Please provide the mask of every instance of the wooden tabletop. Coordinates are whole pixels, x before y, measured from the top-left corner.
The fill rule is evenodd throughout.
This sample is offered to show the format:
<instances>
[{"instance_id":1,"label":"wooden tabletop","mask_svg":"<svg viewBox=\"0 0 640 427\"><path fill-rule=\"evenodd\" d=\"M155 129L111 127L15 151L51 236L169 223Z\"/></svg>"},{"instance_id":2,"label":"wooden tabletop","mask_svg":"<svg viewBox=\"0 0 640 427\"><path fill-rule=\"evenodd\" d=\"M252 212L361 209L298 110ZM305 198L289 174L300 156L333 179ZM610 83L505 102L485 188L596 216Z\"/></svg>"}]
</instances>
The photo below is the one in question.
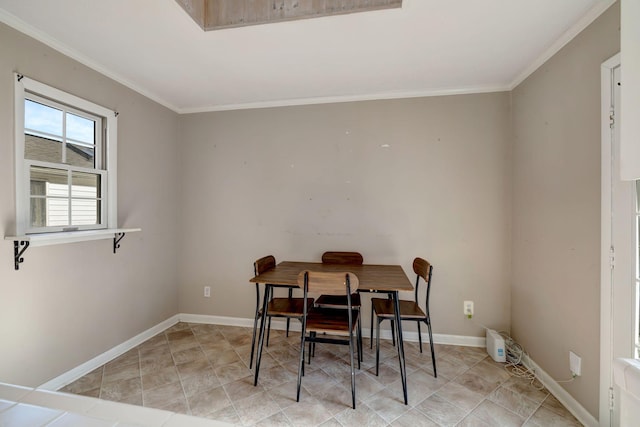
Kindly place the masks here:
<instances>
[{"instance_id":1,"label":"wooden tabletop","mask_svg":"<svg viewBox=\"0 0 640 427\"><path fill-rule=\"evenodd\" d=\"M279 263L276 267L250 279L251 283L267 283L276 285L297 286L297 279L300 272L306 270L328 272L353 272L358 278L360 283L359 288L360 291L383 292L394 291L413 291L413 286L404 271L400 265L373 265L369 264L357 265L345 265L327 264L312 262L302 262L284 261Z\"/></svg>"}]
</instances>

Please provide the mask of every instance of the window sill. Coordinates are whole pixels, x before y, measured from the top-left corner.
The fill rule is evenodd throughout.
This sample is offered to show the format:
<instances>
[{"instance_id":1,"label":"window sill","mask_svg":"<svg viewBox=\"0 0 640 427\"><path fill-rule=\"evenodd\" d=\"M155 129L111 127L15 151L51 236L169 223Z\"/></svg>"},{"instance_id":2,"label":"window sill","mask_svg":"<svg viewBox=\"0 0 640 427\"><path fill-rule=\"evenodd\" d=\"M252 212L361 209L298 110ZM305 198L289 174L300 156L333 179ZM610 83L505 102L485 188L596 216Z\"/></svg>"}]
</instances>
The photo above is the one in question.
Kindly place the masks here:
<instances>
[{"instance_id":1,"label":"window sill","mask_svg":"<svg viewBox=\"0 0 640 427\"><path fill-rule=\"evenodd\" d=\"M141 231L140 228L113 228L109 229L73 231L49 233L32 234L17 236L5 236L5 240L14 240L14 262L15 270L19 270L19 266L24 260L22 256L28 247L43 246L104 239L113 239L113 253L115 253L120 246L120 242L126 233Z\"/></svg>"},{"instance_id":2,"label":"window sill","mask_svg":"<svg viewBox=\"0 0 640 427\"><path fill-rule=\"evenodd\" d=\"M142 231L141 228L119 228L115 229L87 230L31 234L17 236L5 236L5 240L22 241L29 241L31 247L43 246L70 243L84 241L107 239L112 239L118 234Z\"/></svg>"}]
</instances>

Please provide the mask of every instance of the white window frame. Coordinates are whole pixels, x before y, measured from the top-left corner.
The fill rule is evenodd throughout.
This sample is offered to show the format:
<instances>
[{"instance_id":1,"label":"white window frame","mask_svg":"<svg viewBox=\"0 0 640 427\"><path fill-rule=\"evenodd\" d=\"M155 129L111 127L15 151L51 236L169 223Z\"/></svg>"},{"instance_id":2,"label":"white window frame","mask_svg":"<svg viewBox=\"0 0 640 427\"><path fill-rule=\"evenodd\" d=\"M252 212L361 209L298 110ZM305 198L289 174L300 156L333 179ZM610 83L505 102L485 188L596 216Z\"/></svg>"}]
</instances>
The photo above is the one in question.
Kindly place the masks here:
<instances>
[{"instance_id":1,"label":"white window frame","mask_svg":"<svg viewBox=\"0 0 640 427\"><path fill-rule=\"evenodd\" d=\"M20 236L54 232L60 235L71 234L78 230L102 230L117 229L117 113L99 105L21 75L15 73L15 191L16 213L16 235ZM53 101L50 105L61 104L68 106L72 110L79 110L98 117L102 119L102 142L95 147L96 168L83 170L93 172L100 172L101 177L101 223L93 226L70 226L65 229L43 228L31 228L30 223L30 165L36 165L45 166L42 162L25 159L25 138L24 134L25 112L25 95L27 94ZM46 166L55 167L47 162ZM102 156L102 168L99 162ZM82 171L82 167L73 169Z\"/></svg>"}]
</instances>

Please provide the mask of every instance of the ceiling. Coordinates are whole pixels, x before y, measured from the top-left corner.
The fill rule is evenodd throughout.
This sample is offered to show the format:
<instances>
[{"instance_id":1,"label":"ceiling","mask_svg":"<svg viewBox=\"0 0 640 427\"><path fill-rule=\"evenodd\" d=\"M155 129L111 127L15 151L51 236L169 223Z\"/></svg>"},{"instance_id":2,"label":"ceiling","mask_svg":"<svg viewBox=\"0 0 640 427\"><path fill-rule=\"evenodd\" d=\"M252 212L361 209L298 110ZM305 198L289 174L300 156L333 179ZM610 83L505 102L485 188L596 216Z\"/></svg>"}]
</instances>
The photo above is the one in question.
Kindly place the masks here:
<instances>
[{"instance_id":1,"label":"ceiling","mask_svg":"<svg viewBox=\"0 0 640 427\"><path fill-rule=\"evenodd\" d=\"M615 0L404 0L402 8L309 19L204 32L175 0L0 0L0 21L34 37L179 113L302 104L510 90L612 4Z\"/></svg>"}]
</instances>

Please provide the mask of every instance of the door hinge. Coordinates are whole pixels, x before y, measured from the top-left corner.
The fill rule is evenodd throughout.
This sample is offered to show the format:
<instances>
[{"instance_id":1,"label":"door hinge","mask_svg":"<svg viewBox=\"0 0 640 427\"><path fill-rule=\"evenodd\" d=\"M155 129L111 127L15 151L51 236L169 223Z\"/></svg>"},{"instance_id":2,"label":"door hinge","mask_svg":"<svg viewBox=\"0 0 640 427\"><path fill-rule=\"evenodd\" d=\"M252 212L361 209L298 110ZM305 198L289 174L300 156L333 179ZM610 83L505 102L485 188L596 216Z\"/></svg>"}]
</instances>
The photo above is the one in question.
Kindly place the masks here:
<instances>
[{"instance_id":1,"label":"door hinge","mask_svg":"<svg viewBox=\"0 0 640 427\"><path fill-rule=\"evenodd\" d=\"M613 269L615 266L615 249L612 247L610 247L609 256L609 261L610 269Z\"/></svg>"},{"instance_id":2,"label":"door hinge","mask_svg":"<svg viewBox=\"0 0 640 427\"><path fill-rule=\"evenodd\" d=\"M614 390L611 386L609 389L609 409L612 410L614 409Z\"/></svg>"},{"instance_id":3,"label":"door hinge","mask_svg":"<svg viewBox=\"0 0 640 427\"><path fill-rule=\"evenodd\" d=\"M609 118L610 122L609 124L610 128L613 128L615 124L615 110L611 109L610 112Z\"/></svg>"}]
</instances>

